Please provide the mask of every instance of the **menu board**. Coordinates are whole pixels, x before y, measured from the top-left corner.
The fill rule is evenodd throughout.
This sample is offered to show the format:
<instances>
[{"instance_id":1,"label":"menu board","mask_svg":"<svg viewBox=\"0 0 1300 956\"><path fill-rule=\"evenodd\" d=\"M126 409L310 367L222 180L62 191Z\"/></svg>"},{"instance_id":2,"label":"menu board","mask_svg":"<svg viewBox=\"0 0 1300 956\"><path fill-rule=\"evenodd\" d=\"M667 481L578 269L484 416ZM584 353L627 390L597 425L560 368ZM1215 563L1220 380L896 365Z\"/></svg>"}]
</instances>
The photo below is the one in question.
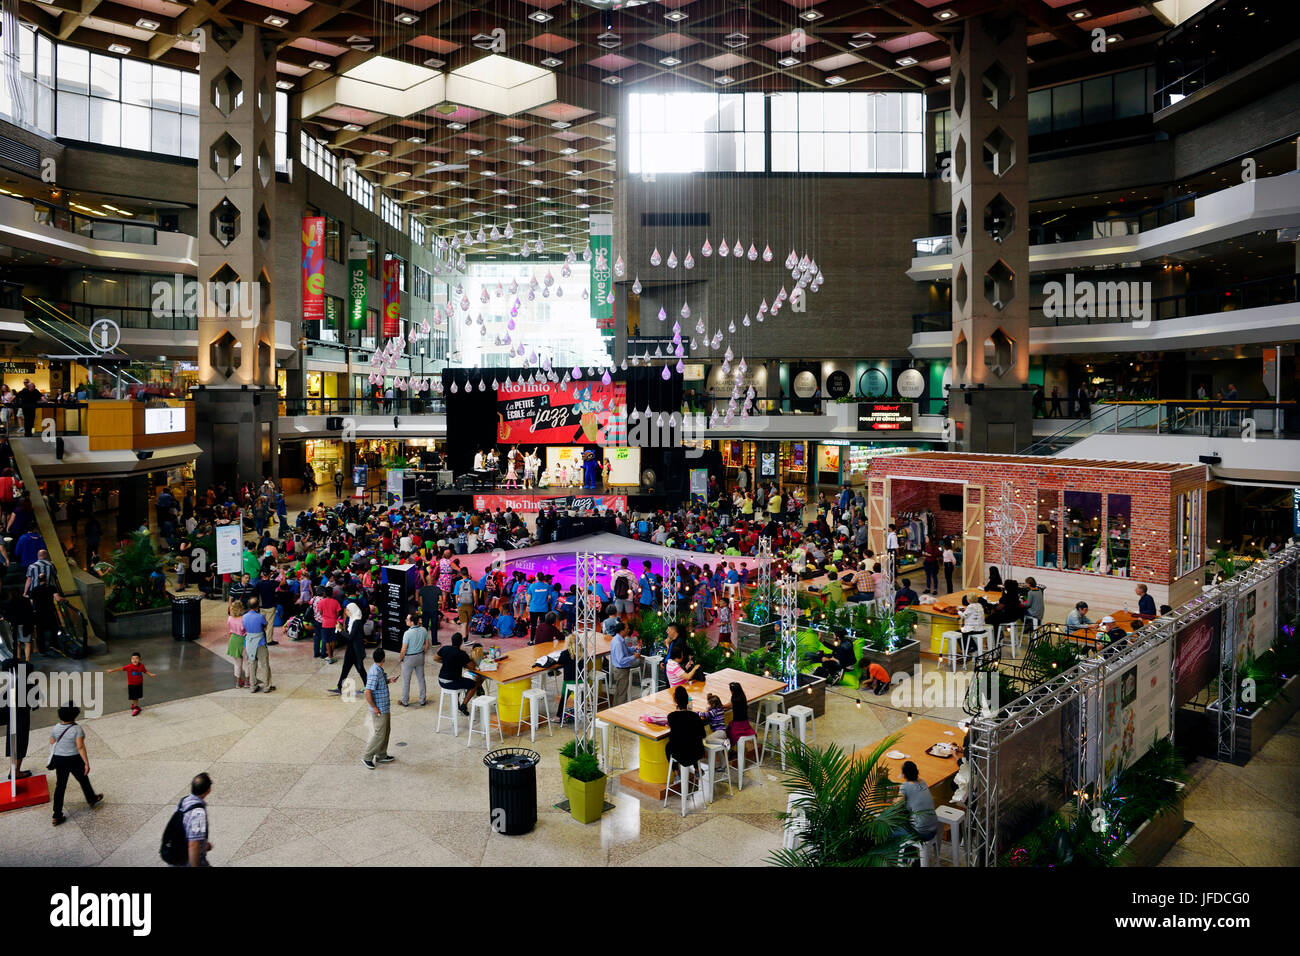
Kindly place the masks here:
<instances>
[{"instance_id":1,"label":"menu board","mask_svg":"<svg viewBox=\"0 0 1300 956\"><path fill-rule=\"evenodd\" d=\"M858 431L881 431L912 430L914 415L914 405L910 403L858 403Z\"/></svg>"},{"instance_id":2,"label":"menu board","mask_svg":"<svg viewBox=\"0 0 1300 956\"><path fill-rule=\"evenodd\" d=\"M1125 667L1108 671L1104 689L1103 735L1103 780L1108 782L1139 759L1156 740L1168 736L1170 732L1170 674L1172 642L1164 641Z\"/></svg>"},{"instance_id":3,"label":"menu board","mask_svg":"<svg viewBox=\"0 0 1300 956\"><path fill-rule=\"evenodd\" d=\"M411 580L414 564L385 566L380 593L381 600L380 615L381 641L385 651L401 651L402 636L406 628L406 616L411 600L415 594L415 589Z\"/></svg>"}]
</instances>

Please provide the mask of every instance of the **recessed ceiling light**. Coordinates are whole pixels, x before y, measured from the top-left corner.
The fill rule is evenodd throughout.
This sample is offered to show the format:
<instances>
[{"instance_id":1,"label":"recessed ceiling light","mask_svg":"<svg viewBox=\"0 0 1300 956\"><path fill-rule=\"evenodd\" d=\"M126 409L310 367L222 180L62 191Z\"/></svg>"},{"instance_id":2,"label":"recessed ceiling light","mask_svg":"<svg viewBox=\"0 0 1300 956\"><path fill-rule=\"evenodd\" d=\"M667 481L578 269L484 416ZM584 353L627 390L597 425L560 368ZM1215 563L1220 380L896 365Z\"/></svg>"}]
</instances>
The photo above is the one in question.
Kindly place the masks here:
<instances>
[{"instance_id":1,"label":"recessed ceiling light","mask_svg":"<svg viewBox=\"0 0 1300 956\"><path fill-rule=\"evenodd\" d=\"M952 19L958 14L951 7L935 12L934 16L938 19L944 21Z\"/></svg>"},{"instance_id":2,"label":"recessed ceiling light","mask_svg":"<svg viewBox=\"0 0 1300 956\"><path fill-rule=\"evenodd\" d=\"M607 32L600 34L597 38L597 44L603 48L608 49L614 49L621 45L621 40L620 36L612 32Z\"/></svg>"},{"instance_id":3,"label":"recessed ceiling light","mask_svg":"<svg viewBox=\"0 0 1300 956\"><path fill-rule=\"evenodd\" d=\"M551 126L556 129L566 129L570 128L572 124L570 122L559 120L551 122Z\"/></svg>"},{"instance_id":4,"label":"recessed ceiling light","mask_svg":"<svg viewBox=\"0 0 1300 956\"><path fill-rule=\"evenodd\" d=\"M528 184L534 186L539 186L544 185L544 181L540 179L533 179L529 180Z\"/></svg>"},{"instance_id":5,"label":"recessed ceiling light","mask_svg":"<svg viewBox=\"0 0 1300 956\"><path fill-rule=\"evenodd\" d=\"M515 203L506 203L502 208L509 209L515 209L519 206Z\"/></svg>"},{"instance_id":6,"label":"recessed ceiling light","mask_svg":"<svg viewBox=\"0 0 1300 956\"><path fill-rule=\"evenodd\" d=\"M458 187L463 184L458 180L451 180L446 183L447 186L452 187Z\"/></svg>"},{"instance_id":7,"label":"recessed ceiling light","mask_svg":"<svg viewBox=\"0 0 1300 956\"><path fill-rule=\"evenodd\" d=\"M602 77L602 82L609 85L617 85L622 82L622 78L616 75L609 75L603 78Z\"/></svg>"},{"instance_id":8,"label":"recessed ceiling light","mask_svg":"<svg viewBox=\"0 0 1300 956\"><path fill-rule=\"evenodd\" d=\"M470 148L465 151L467 155L474 156L478 156L483 154L483 150L476 148Z\"/></svg>"},{"instance_id":9,"label":"recessed ceiling light","mask_svg":"<svg viewBox=\"0 0 1300 956\"><path fill-rule=\"evenodd\" d=\"M431 57L423 61L424 66L434 69L440 69L446 65L446 61L436 57Z\"/></svg>"},{"instance_id":10,"label":"recessed ceiling light","mask_svg":"<svg viewBox=\"0 0 1300 956\"><path fill-rule=\"evenodd\" d=\"M566 171L567 175L572 176L580 176L584 172L579 168L575 167Z\"/></svg>"},{"instance_id":11,"label":"recessed ceiling light","mask_svg":"<svg viewBox=\"0 0 1300 956\"><path fill-rule=\"evenodd\" d=\"M265 17L263 22L274 27L282 27L288 24L289 20L285 17L276 14L272 14Z\"/></svg>"},{"instance_id":12,"label":"recessed ceiling light","mask_svg":"<svg viewBox=\"0 0 1300 956\"><path fill-rule=\"evenodd\" d=\"M582 195L586 194L585 188L579 187L575 187L572 191L572 193L578 195Z\"/></svg>"},{"instance_id":13,"label":"recessed ceiling light","mask_svg":"<svg viewBox=\"0 0 1300 956\"><path fill-rule=\"evenodd\" d=\"M1091 12L1085 8L1079 8L1079 9L1068 12L1068 17L1073 20L1083 20L1091 17Z\"/></svg>"},{"instance_id":14,"label":"recessed ceiling light","mask_svg":"<svg viewBox=\"0 0 1300 956\"><path fill-rule=\"evenodd\" d=\"M290 90L294 87L292 81L286 80L278 80L276 84L277 89L284 90ZM129 52L129 50L119 50L113 52ZM110 49L114 49L111 46Z\"/></svg>"},{"instance_id":15,"label":"recessed ceiling light","mask_svg":"<svg viewBox=\"0 0 1300 956\"><path fill-rule=\"evenodd\" d=\"M555 17L543 10L536 10L528 14L528 18L538 23L545 23L550 21Z\"/></svg>"},{"instance_id":16,"label":"recessed ceiling light","mask_svg":"<svg viewBox=\"0 0 1300 956\"><path fill-rule=\"evenodd\" d=\"M407 138L408 142L416 144L421 144L425 142L425 140L422 136L414 135Z\"/></svg>"},{"instance_id":17,"label":"recessed ceiling light","mask_svg":"<svg viewBox=\"0 0 1300 956\"><path fill-rule=\"evenodd\" d=\"M423 196L428 195L428 190L419 189L414 191L414 195L419 196Z\"/></svg>"},{"instance_id":18,"label":"recessed ceiling light","mask_svg":"<svg viewBox=\"0 0 1300 956\"><path fill-rule=\"evenodd\" d=\"M896 59L896 64L901 67L906 67L914 65L918 62L916 58L911 56L906 55Z\"/></svg>"},{"instance_id":19,"label":"recessed ceiling light","mask_svg":"<svg viewBox=\"0 0 1300 956\"><path fill-rule=\"evenodd\" d=\"M560 59L552 56L545 58L540 61L540 65L554 69L563 65L563 61Z\"/></svg>"},{"instance_id":20,"label":"recessed ceiling light","mask_svg":"<svg viewBox=\"0 0 1300 956\"><path fill-rule=\"evenodd\" d=\"M525 141L524 137L517 135L513 135L506 138L506 141L512 143L521 143Z\"/></svg>"},{"instance_id":21,"label":"recessed ceiling light","mask_svg":"<svg viewBox=\"0 0 1300 956\"><path fill-rule=\"evenodd\" d=\"M727 85L734 82L734 78L726 74L715 76L715 83L722 85Z\"/></svg>"},{"instance_id":22,"label":"recessed ceiling light","mask_svg":"<svg viewBox=\"0 0 1300 956\"><path fill-rule=\"evenodd\" d=\"M309 62L309 68L317 70L325 70L330 68L331 64L326 61L317 59Z\"/></svg>"},{"instance_id":23,"label":"recessed ceiling light","mask_svg":"<svg viewBox=\"0 0 1300 956\"><path fill-rule=\"evenodd\" d=\"M790 55L781 58L777 61L779 66L786 67L791 67L799 64L802 61L797 57Z\"/></svg>"},{"instance_id":24,"label":"recessed ceiling light","mask_svg":"<svg viewBox=\"0 0 1300 956\"><path fill-rule=\"evenodd\" d=\"M534 161L530 159L522 159L518 161L518 165L527 167L534 165Z\"/></svg>"},{"instance_id":25,"label":"recessed ceiling light","mask_svg":"<svg viewBox=\"0 0 1300 956\"><path fill-rule=\"evenodd\" d=\"M382 157L386 157L390 155L389 151L384 149L375 149L371 151L372 156L373 155Z\"/></svg>"},{"instance_id":26,"label":"recessed ceiling light","mask_svg":"<svg viewBox=\"0 0 1300 956\"><path fill-rule=\"evenodd\" d=\"M399 177L405 177L410 176L410 171L401 170L395 174Z\"/></svg>"},{"instance_id":27,"label":"recessed ceiling light","mask_svg":"<svg viewBox=\"0 0 1300 956\"><path fill-rule=\"evenodd\" d=\"M493 190L494 194L500 195L504 195L508 194L508 190L502 187L499 187Z\"/></svg>"},{"instance_id":28,"label":"recessed ceiling light","mask_svg":"<svg viewBox=\"0 0 1300 956\"><path fill-rule=\"evenodd\" d=\"M135 25L139 28L150 31L157 30L160 26L159 21L141 17L137 20Z\"/></svg>"},{"instance_id":29,"label":"recessed ceiling light","mask_svg":"<svg viewBox=\"0 0 1300 956\"><path fill-rule=\"evenodd\" d=\"M688 14L680 10L670 10L664 14L664 18L675 23L681 22L688 18Z\"/></svg>"},{"instance_id":30,"label":"recessed ceiling light","mask_svg":"<svg viewBox=\"0 0 1300 956\"><path fill-rule=\"evenodd\" d=\"M870 46L876 38L875 34L868 32L861 32L851 36L848 42L849 46L854 49L861 49Z\"/></svg>"},{"instance_id":31,"label":"recessed ceiling light","mask_svg":"<svg viewBox=\"0 0 1300 956\"><path fill-rule=\"evenodd\" d=\"M749 36L741 32L734 32L723 38L723 45L731 49L737 49L746 45L749 41Z\"/></svg>"},{"instance_id":32,"label":"recessed ceiling light","mask_svg":"<svg viewBox=\"0 0 1300 956\"><path fill-rule=\"evenodd\" d=\"M1122 41L1124 39L1122 35L1118 34L1111 34L1106 37L1106 41L1108 44Z\"/></svg>"},{"instance_id":33,"label":"recessed ceiling light","mask_svg":"<svg viewBox=\"0 0 1300 956\"><path fill-rule=\"evenodd\" d=\"M662 57L658 60L660 64L670 68L681 64L682 60L670 55Z\"/></svg>"},{"instance_id":34,"label":"recessed ceiling light","mask_svg":"<svg viewBox=\"0 0 1300 956\"><path fill-rule=\"evenodd\" d=\"M447 128L451 130L463 130L467 128L465 124L458 122L452 122L447 123Z\"/></svg>"},{"instance_id":35,"label":"recessed ceiling light","mask_svg":"<svg viewBox=\"0 0 1300 956\"><path fill-rule=\"evenodd\" d=\"M825 82L829 85L840 85L846 82L845 77L838 75L835 75L826 77Z\"/></svg>"},{"instance_id":36,"label":"recessed ceiling light","mask_svg":"<svg viewBox=\"0 0 1300 956\"><path fill-rule=\"evenodd\" d=\"M445 209L445 205L441 204L431 204L430 208L438 210Z\"/></svg>"},{"instance_id":37,"label":"recessed ceiling light","mask_svg":"<svg viewBox=\"0 0 1300 956\"><path fill-rule=\"evenodd\" d=\"M808 9L799 14L800 18L810 22L823 18L824 15L814 9Z\"/></svg>"},{"instance_id":38,"label":"recessed ceiling light","mask_svg":"<svg viewBox=\"0 0 1300 956\"><path fill-rule=\"evenodd\" d=\"M404 12L396 15L393 19L397 22L406 25L412 25L418 22L419 18L416 14L409 12Z\"/></svg>"},{"instance_id":39,"label":"recessed ceiling light","mask_svg":"<svg viewBox=\"0 0 1300 956\"><path fill-rule=\"evenodd\" d=\"M575 148L570 146L571 147L566 147L560 150L560 153L566 155L571 155L576 153L579 151Z\"/></svg>"},{"instance_id":40,"label":"recessed ceiling light","mask_svg":"<svg viewBox=\"0 0 1300 956\"><path fill-rule=\"evenodd\" d=\"M363 127L360 124L351 123L345 124L342 128L346 131L353 132L357 132L361 131Z\"/></svg>"},{"instance_id":41,"label":"recessed ceiling light","mask_svg":"<svg viewBox=\"0 0 1300 956\"><path fill-rule=\"evenodd\" d=\"M942 85L947 85L951 83L951 76L945 75L938 78L937 82Z\"/></svg>"},{"instance_id":42,"label":"recessed ceiling light","mask_svg":"<svg viewBox=\"0 0 1300 956\"><path fill-rule=\"evenodd\" d=\"M374 50L374 45L370 43L359 43L351 45L352 50L362 52L368 52Z\"/></svg>"},{"instance_id":43,"label":"recessed ceiling light","mask_svg":"<svg viewBox=\"0 0 1300 956\"><path fill-rule=\"evenodd\" d=\"M118 43L111 43L107 48L109 52L125 55L131 53L131 48L126 45Z\"/></svg>"},{"instance_id":44,"label":"recessed ceiling light","mask_svg":"<svg viewBox=\"0 0 1300 956\"><path fill-rule=\"evenodd\" d=\"M581 209L587 209L591 206L587 203L580 203L576 205L576 208Z\"/></svg>"},{"instance_id":45,"label":"recessed ceiling light","mask_svg":"<svg viewBox=\"0 0 1300 956\"><path fill-rule=\"evenodd\" d=\"M432 160L426 170L426 172L433 171L445 164L440 160Z\"/></svg>"}]
</instances>

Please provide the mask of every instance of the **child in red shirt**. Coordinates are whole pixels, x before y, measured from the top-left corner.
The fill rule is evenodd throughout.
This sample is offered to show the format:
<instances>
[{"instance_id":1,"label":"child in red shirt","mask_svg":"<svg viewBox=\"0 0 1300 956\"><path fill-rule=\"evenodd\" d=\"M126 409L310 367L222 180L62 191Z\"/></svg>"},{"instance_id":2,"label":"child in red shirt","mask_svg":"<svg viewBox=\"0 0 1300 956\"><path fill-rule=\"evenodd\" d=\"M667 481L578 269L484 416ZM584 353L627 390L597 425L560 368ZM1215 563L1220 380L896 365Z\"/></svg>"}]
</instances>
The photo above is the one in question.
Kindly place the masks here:
<instances>
[{"instance_id":1,"label":"child in red shirt","mask_svg":"<svg viewBox=\"0 0 1300 956\"><path fill-rule=\"evenodd\" d=\"M138 715L141 711L143 692L144 676L155 677L143 664L140 653L133 653L129 663L110 670L109 672L120 671L126 672L128 683L128 698L131 702L132 708L131 712L132 716Z\"/></svg>"}]
</instances>

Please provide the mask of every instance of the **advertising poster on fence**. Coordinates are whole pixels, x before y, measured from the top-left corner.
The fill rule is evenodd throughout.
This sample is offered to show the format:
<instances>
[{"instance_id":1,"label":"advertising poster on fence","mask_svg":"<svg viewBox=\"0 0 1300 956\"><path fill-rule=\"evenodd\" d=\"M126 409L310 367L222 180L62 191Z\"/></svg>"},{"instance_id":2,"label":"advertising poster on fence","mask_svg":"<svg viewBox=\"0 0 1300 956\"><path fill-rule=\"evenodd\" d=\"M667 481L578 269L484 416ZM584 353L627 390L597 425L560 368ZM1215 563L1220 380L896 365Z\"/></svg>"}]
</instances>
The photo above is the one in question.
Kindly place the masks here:
<instances>
[{"instance_id":1,"label":"advertising poster on fence","mask_svg":"<svg viewBox=\"0 0 1300 956\"><path fill-rule=\"evenodd\" d=\"M302 223L302 321L322 321L325 316L324 293L324 240L325 224L324 217L304 217Z\"/></svg>"},{"instance_id":2,"label":"advertising poster on fence","mask_svg":"<svg viewBox=\"0 0 1300 956\"><path fill-rule=\"evenodd\" d=\"M1172 642L1164 641L1124 667L1108 669L1104 690L1103 719L1103 780L1109 782L1143 755L1155 740L1168 736L1170 729L1170 671Z\"/></svg>"},{"instance_id":3,"label":"advertising poster on fence","mask_svg":"<svg viewBox=\"0 0 1300 956\"><path fill-rule=\"evenodd\" d=\"M1178 708L1192 699L1216 677L1219 668L1221 648L1221 608L1216 608L1213 612L1179 629L1175 636L1175 688L1174 707Z\"/></svg>"},{"instance_id":4,"label":"advertising poster on fence","mask_svg":"<svg viewBox=\"0 0 1300 956\"><path fill-rule=\"evenodd\" d=\"M403 501L404 469L389 468L387 472L386 479L387 502L390 507L401 507Z\"/></svg>"}]
</instances>

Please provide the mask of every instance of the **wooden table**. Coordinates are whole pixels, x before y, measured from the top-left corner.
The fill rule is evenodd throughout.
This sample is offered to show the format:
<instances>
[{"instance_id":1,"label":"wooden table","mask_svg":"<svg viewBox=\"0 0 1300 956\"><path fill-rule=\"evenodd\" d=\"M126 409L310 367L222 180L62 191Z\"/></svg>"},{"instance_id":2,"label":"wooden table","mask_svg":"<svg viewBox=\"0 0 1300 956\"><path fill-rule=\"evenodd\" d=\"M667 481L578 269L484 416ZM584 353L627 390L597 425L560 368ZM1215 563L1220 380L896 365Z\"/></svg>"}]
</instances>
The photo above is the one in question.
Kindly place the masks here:
<instances>
[{"instance_id":1,"label":"wooden table","mask_svg":"<svg viewBox=\"0 0 1300 956\"><path fill-rule=\"evenodd\" d=\"M1001 599L1001 592L983 590L978 587L954 592L940 597L932 604L921 604L912 606L907 609L916 612L921 623L928 617L930 622L929 640L927 645L924 632L918 627L918 637L922 642L922 646L938 656L940 652L943 632L960 629L960 621L956 610L961 607L961 598L966 595L972 603L981 597L993 604Z\"/></svg>"},{"instance_id":2,"label":"wooden table","mask_svg":"<svg viewBox=\"0 0 1300 956\"><path fill-rule=\"evenodd\" d=\"M533 664L538 658L552 653L557 654L565 648L565 641L553 641L517 648L498 660L497 670L480 670L469 668L470 672L498 683L497 702L498 720L503 732L518 733L523 715L523 694L531 685L531 679L535 676L560 669L560 665L556 663L548 667L537 667ZM597 630L595 644L597 657L608 656L613 638Z\"/></svg>"},{"instance_id":3,"label":"wooden table","mask_svg":"<svg viewBox=\"0 0 1300 956\"><path fill-rule=\"evenodd\" d=\"M966 734L959 727L924 718L913 719L897 732L902 735L886 752L896 750L908 756L898 759L882 756L880 762L886 768L891 781L901 784L904 780L902 773L902 764L909 759L917 765L920 778L929 786L937 806L947 802L953 791L953 779L957 770L957 757L941 758L925 753L935 742L948 742L956 746L964 746ZM853 758L864 758L880 745L878 741L855 752Z\"/></svg>"},{"instance_id":4,"label":"wooden table","mask_svg":"<svg viewBox=\"0 0 1300 956\"><path fill-rule=\"evenodd\" d=\"M1141 615L1122 610L1110 612L1107 616L1114 618L1114 625L1129 633L1133 632L1135 623L1144 620ZM1081 631L1072 636L1076 638L1082 638L1096 642L1100 642L1102 635L1099 618L1098 622L1085 628Z\"/></svg>"},{"instance_id":5,"label":"wooden table","mask_svg":"<svg viewBox=\"0 0 1300 956\"><path fill-rule=\"evenodd\" d=\"M676 708L671 689L666 689L646 698L641 698L598 712L596 717L637 736L639 743L639 767L623 774L621 778L623 785L657 799L663 799L668 776L668 762L666 747L669 731L666 725L645 723L641 718L645 716L664 717ZM685 685L691 698L691 709L699 713L707 709L707 694L712 693L719 697L725 708L730 709L731 682L739 683L750 704L784 689L784 682L728 668L709 674L704 682L689 682Z\"/></svg>"}]
</instances>

